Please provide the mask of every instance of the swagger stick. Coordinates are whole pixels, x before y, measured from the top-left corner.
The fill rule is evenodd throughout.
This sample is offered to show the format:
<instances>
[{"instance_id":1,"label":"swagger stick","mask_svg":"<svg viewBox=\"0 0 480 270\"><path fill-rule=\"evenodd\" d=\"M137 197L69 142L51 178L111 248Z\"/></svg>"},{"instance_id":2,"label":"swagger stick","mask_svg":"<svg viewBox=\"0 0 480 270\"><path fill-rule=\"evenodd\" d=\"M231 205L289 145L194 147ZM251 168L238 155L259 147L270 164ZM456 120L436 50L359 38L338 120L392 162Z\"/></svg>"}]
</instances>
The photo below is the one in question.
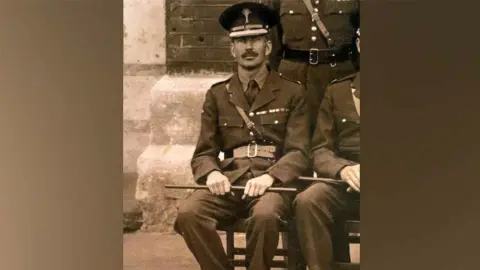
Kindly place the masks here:
<instances>
[{"instance_id":1,"label":"swagger stick","mask_svg":"<svg viewBox=\"0 0 480 270\"><path fill-rule=\"evenodd\" d=\"M166 185L163 187L170 189L208 189L208 187L204 185ZM266 190L266 192L297 192L297 188L289 188L275 187L271 187ZM246 188L242 186L231 186L230 189L233 190L243 190Z\"/></svg>"},{"instance_id":2,"label":"swagger stick","mask_svg":"<svg viewBox=\"0 0 480 270\"><path fill-rule=\"evenodd\" d=\"M298 178L298 180L316 182L322 182L332 184L349 184L343 180L337 180L329 178L310 177L306 177L302 176Z\"/></svg>"}]
</instances>

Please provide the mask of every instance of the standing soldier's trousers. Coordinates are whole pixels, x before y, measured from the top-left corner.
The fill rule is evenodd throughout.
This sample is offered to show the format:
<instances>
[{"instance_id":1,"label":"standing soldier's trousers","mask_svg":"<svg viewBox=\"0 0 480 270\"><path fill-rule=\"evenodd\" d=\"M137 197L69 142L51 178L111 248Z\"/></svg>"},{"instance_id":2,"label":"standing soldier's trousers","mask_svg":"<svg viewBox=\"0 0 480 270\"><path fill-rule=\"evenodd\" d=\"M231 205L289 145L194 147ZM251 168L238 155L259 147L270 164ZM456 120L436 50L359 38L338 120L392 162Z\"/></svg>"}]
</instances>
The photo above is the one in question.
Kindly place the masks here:
<instances>
[{"instance_id":1,"label":"standing soldier's trousers","mask_svg":"<svg viewBox=\"0 0 480 270\"><path fill-rule=\"evenodd\" d=\"M180 208L175 226L175 230L182 235L189 249L194 255L202 270L226 270L229 263L216 228L217 224L223 222L230 222L245 210L248 218L246 222L246 258L249 263L249 270L265 270L269 269L278 245L280 226L289 214L291 199L286 195L271 192L267 192L262 196L255 198L240 199L244 192L236 191L234 196L229 195L221 196L213 195L207 190L197 190L186 200Z\"/></svg>"},{"instance_id":2,"label":"standing soldier's trousers","mask_svg":"<svg viewBox=\"0 0 480 270\"><path fill-rule=\"evenodd\" d=\"M310 64L308 59L300 59L300 57L286 55L280 62L278 69L279 72L285 77L295 81L299 81L305 85L307 93L307 101L309 109L310 121L310 132L313 134L316 121L317 112L324 95L327 85L331 83L334 79L342 78L355 72L355 67L351 60L347 57L341 60L334 62L325 61L319 58L319 64Z\"/></svg>"}]
</instances>

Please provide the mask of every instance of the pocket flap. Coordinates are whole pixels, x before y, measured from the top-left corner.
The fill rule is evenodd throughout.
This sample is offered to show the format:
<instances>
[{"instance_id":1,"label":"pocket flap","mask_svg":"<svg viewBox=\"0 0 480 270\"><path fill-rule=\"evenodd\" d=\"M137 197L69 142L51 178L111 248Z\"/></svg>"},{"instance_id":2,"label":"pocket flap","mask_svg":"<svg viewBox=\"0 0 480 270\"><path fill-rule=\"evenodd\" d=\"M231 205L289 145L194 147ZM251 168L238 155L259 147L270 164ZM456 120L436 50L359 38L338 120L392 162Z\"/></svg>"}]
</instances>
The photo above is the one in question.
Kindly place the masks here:
<instances>
[{"instance_id":1,"label":"pocket flap","mask_svg":"<svg viewBox=\"0 0 480 270\"><path fill-rule=\"evenodd\" d=\"M219 125L225 127L242 127L244 126L244 122L242 118L241 117L229 116L219 116Z\"/></svg>"},{"instance_id":2,"label":"pocket flap","mask_svg":"<svg viewBox=\"0 0 480 270\"><path fill-rule=\"evenodd\" d=\"M263 115L260 115L259 120L260 120L259 123L261 125L268 125L283 124L286 122L287 118L287 113L283 112L279 112L275 113L271 113Z\"/></svg>"}]
</instances>

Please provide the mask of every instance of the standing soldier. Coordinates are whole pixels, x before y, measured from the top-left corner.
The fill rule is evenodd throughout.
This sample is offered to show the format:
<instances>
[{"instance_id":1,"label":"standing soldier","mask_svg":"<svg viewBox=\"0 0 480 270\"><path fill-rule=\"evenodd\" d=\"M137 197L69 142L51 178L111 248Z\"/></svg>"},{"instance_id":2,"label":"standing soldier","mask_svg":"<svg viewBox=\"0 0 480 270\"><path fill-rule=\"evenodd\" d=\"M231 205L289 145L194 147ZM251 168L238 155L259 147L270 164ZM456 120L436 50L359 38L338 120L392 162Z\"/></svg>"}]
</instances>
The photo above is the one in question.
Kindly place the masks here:
<instances>
[{"instance_id":1,"label":"standing soldier","mask_svg":"<svg viewBox=\"0 0 480 270\"><path fill-rule=\"evenodd\" d=\"M229 264L216 228L217 224L231 220L243 215L247 217L246 228L247 235L246 258L250 263L248 270L265 270L270 269L278 243L280 226L288 216L292 201L289 195L265 192L271 186L284 185L298 178L306 168L309 143L307 107L305 103L305 91L302 85L282 78L278 73L268 68L267 61L272 45L269 39L269 29L278 22L278 17L273 10L259 3L240 3L226 9L220 17L221 26L230 32L231 42L231 52L237 63L238 70L230 79L213 85L207 92L201 116L201 130L191 163L195 181L200 184L206 184L210 190L197 190L180 207L175 228L184 238L189 249L194 255L202 270L226 270ZM231 194L230 188L233 183L246 187L244 194ZM218 157L220 152L224 152L225 160L220 161Z\"/></svg>"},{"instance_id":2,"label":"standing soldier","mask_svg":"<svg viewBox=\"0 0 480 270\"><path fill-rule=\"evenodd\" d=\"M349 195L343 188L323 183L315 183L298 195L294 202L300 245L308 266L310 270L331 270L330 264L333 258L332 243L332 229L335 219L346 212L350 212L359 218L360 187L360 71L332 82L328 87L318 113L318 120L311 147L311 156L313 157L314 169L320 177L341 179L348 183L351 192ZM360 51L360 29L358 27L356 43L358 54Z\"/></svg>"},{"instance_id":3,"label":"standing soldier","mask_svg":"<svg viewBox=\"0 0 480 270\"><path fill-rule=\"evenodd\" d=\"M298 81L305 85L307 92L307 98L310 114L310 133L314 130L317 111L320 103L323 98L326 86L332 81L355 72L355 68L350 58L355 31L350 22L350 15L359 12L359 0L264 0L271 6L279 12L281 22L273 33L273 52L270 60L272 67L280 72L284 76L293 80Z\"/></svg>"}]
</instances>

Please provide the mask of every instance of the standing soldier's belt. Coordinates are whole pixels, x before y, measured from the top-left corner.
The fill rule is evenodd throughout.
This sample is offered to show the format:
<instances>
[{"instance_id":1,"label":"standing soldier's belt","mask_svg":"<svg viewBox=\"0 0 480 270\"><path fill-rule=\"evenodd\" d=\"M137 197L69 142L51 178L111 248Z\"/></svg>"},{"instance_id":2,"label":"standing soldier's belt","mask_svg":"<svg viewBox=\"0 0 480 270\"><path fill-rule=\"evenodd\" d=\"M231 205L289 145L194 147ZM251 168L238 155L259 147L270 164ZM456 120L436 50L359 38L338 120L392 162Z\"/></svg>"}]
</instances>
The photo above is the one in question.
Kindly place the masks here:
<instances>
[{"instance_id":1,"label":"standing soldier's belt","mask_svg":"<svg viewBox=\"0 0 480 270\"><path fill-rule=\"evenodd\" d=\"M286 59L290 59L299 61L303 62L307 62L313 65L320 64L327 64L333 62L337 62L345 61L349 59L351 50L346 46L339 49L324 49L320 50L320 49L313 48L308 51L304 51L294 50L287 48L285 48L283 57Z\"/></svg>"}]
</instances>

